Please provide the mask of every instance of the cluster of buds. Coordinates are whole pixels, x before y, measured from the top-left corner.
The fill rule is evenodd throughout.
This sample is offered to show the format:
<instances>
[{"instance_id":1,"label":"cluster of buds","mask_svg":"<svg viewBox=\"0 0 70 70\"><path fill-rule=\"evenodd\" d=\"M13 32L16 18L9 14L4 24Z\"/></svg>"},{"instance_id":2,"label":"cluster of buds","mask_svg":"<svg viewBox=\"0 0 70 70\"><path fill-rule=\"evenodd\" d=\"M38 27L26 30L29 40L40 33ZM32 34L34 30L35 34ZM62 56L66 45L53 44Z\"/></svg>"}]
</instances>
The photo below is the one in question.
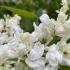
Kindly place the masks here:
<instances>
[{"instance_id":1,"label":"cluster of buds","mask_svg":"<svg viewBox=\"0 0 70 70\"><path fill-rule=\"evenodd\" d=\"M70 41L69 43L70 39L70 18L66 13L68 9L68 5L67 0L62 0L62 6L60 10L57 10L58 15L57 20L51 18L51 20L48 15L44 13L43 15L39 17L39 18L41 22L38 26L34 23L36 22L33 23L34 27L34 31L32 33L26 32L24 32L21 28L19 24L21 19L21 17L17 15L16 15L13 17L8 16L10 15L4 16L4 19L0 19L0 70L58 70L59 67L60 69L60 65L65 65L70 66ZM60 39L56 42L54 42L56 37L57 37Z\"/></svg>"}]
</instances>

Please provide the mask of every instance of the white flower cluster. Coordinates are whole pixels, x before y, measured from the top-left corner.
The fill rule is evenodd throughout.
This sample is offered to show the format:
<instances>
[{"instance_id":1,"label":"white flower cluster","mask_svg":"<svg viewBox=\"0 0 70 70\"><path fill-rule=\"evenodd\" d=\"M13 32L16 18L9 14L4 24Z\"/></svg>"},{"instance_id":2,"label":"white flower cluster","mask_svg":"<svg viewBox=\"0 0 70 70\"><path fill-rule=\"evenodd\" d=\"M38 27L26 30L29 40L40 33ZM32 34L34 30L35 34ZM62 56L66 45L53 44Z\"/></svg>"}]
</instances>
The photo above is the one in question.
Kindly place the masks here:
<instances>
[{"instance_id":1,"label":"white flower cluster","mask_svg":"<svg viewBox=\"0 0 70 70\"><path fill-rule=\"evenodd\" d=\"M21 18L17 15L13 16L15 17L10 17L9 15L5 16L4 15L5 19L0 19L0 70L33 70L31 69L36 70L58 70L59 66L61 65L65 65L70 66L70 42L69 44L70 38L70 17L69 19L67 14L66 16L66 12L68 9L68 5L66 0L62 0L62 3L63 7L61 7L60 11L58 11L57 10L58 14L57 20L52 19L51 20L47 14L42 14L44 15L40 16L40 20L41 22L39 26L37 26L34 22L34 26L35 30L31 33L27 32L25 32L21 29L19 25L20 21ZM55 44L53 41L55 37L59 37L60 41L57 41ZM28 69L23 69L26 68L29 67ZM52 41L52 45L51 43Z\"/></svg>"}]
</instances>

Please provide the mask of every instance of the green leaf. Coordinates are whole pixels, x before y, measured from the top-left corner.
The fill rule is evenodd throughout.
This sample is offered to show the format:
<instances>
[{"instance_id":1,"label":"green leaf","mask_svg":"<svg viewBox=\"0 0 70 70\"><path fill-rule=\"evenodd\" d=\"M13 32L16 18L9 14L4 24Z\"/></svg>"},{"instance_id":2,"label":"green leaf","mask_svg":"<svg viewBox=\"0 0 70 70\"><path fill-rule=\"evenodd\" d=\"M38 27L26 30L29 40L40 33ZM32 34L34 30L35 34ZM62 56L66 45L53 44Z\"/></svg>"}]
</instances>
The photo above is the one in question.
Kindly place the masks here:
<instances>
[{"instance_id":1,"label":"green leaf","mask_svg":"<svg viewBox=\"0 0 70 70\"><path fill-rule=\"evenodd\" d=\"M13 8L14 7L2 6L4 8L10 11L15 14L17 14L24 17L28 18L32 20L36 19L37 17L34 12L29 12L25 10Z\"/></svg>"},{"instance_id":2,"label":"green leaf","mask_svg":"<svg viewBox=\"0 0 70 70\"><path fill-rule=\"evenodd\" d=\"M70 67L68 66L60 66L59 70L70 70Z\"/></svg>"}]
</instances>

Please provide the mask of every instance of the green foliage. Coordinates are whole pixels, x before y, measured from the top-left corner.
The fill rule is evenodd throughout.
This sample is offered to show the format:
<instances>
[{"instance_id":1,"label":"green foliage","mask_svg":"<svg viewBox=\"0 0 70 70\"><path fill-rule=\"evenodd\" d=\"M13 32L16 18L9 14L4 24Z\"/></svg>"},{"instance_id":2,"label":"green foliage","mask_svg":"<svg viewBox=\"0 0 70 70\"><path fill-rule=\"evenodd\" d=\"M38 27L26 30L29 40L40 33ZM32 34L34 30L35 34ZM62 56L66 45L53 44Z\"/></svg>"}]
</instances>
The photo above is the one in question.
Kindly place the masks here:
<instances>
[{"instance_id":1,"label":"green foliage","mask_svg":"<svg viewBox=\"0 0 70 70\"><path fill-rule=\"evenodd\" d=\"M23 31L27 31L32 32L33 30L33 23L34 21L38 23L35 24L39 24L39 20L38 17L41 16L41 15L43 12L44 11L48 14L50 18L55 18L56 20L57 15L56 10L60 8L60 4L61 0L51 0L50 4L49 2L48 4L48 0L22 0L22 3L17 4L17 3L12 2L12 0L5 0L4 2L0 2L0 5L4 7L3 9L1 6L0 11L0 17L3 17L4 14L8 14L13 15L11 14L16 13L20 15L21 17L22 15L22 20L21 27L25 30Z\"/></svg>"},{"instance_id":2,"label":"green foliage","mask_svg":"<svg viewBox=\"0 0 70 70\"><path fill-rule=\"evenodd\" d=\"M66 66L60 66L59 70L70 70L70 67Z\"/></svg>"},{"instance_id":3,"label":"green foliage","mask_svg":"<svg viewBox=\"0 0 70 70\"><path fill-rule=\"evenodd\" d=\"M24 17L28 18L32 20L36 18L37 17L33 12L29 12L25 10L18 9L6 6L1 6L4 8L10 11L15 14L17 14Z\"/></svg>"},{"instance_id":4,"label":"green foliage","mask_svg":"<svg viewBox=\"0 0 70 70\"><path fill-rule=\"evenodd\" d=\"M51 18L52 18L56 19L57 17L56 9L57 10L59 10L61 6L60 2L61 4L61 0L52 0L52 2L46 6L49 6L47 8L48 12L47 12L50 17Z\"/></svg>"}]
</instances>

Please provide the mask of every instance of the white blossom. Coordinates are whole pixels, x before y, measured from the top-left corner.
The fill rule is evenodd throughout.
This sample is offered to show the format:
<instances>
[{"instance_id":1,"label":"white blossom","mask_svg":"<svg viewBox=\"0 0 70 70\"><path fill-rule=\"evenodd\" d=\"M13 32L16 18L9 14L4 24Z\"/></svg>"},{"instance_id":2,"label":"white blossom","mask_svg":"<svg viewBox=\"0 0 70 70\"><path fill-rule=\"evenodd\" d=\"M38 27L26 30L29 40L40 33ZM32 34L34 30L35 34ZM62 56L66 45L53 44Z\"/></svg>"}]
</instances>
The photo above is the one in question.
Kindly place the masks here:
<instances>
[{"instance_id":1,"label":"white blossom","mask_svg":"<svg viewBox=\"0 0 70 70\"><path fill-rule=\"evenodd\" d=\"M49 17L46 13L42 14L39 18L41 22L39 25L36 25L35 21L33 24L34 28L34 31L32 33L26 32L23 31L25 30L22 30L19 24L20 24L21 17L17 15L15 15L12 17L8 15L6 15L5 14L4 19L0 19L0 70L18 70L20 69L29 67L34 70L58 70L60 64L61 65L65 65L70 66L70 41L69 43L70 35L70 19L66 13L69 8L68 7L68 0L66 1L67 0L62 0L62 6L60 10L57 10L58 16L57 15L57 20L53 19L54 18L50 19ZM57 39L59 36L59 42ZM12 68L12 64L14 65ZM43 41L44 39L45 41L45 42Z\"/></svg>"},{"instance_id":2,"label":"white blossom","mask_svg":"<svg viewBox=\"0 0 70 70\"><path fill-rule=\"evenodd\" d=\"M26 64L27 64L34 69L36 69L40 68L40 67L45 65L45 58L42 57L42 56L44 52L44 45L43 45L39 43L35 44L35 46L33 48L30 52L30 54L29 54L27 59L25 60Z\"/></svg>"},{"instance_id":3,"label":"white blossom","mask_svg":"<svg viewBox=\"0 0 70 70\"><path fill-rule=\"evenodd\" d=\"M63 59L63 55L62 54L59 50L58 46L54 44L53 45L49 47L48 53L46 54L46 58L51 66L58 66L58 64L61 64Z\"/></svg>"},{"instance_id":4,"label":"white blossom","mask_svg":"<svg viewBox=\"0 0 70 70\"><path fill-rule=\"evenodd\" d=\"M62 5L67 5L67 0L62 0Z\"/></svg>"}]
</instances>

